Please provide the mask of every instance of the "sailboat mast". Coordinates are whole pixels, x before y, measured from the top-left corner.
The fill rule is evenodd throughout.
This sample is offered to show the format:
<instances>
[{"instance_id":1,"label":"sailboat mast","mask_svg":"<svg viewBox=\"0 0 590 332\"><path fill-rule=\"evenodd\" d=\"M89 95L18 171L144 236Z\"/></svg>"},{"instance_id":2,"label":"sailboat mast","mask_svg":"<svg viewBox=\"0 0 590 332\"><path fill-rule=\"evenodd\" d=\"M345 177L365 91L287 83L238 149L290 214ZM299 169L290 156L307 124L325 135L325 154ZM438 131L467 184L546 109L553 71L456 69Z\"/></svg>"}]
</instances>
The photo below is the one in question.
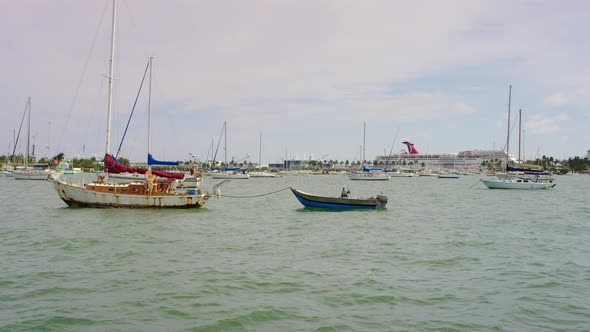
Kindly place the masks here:
<instances>
[{"instance_id":1,"label":"sailboat mast","mask_svg":"<svg viewBox=\"0 0 590 332\"><path fill-rule=\"evenodd\" d=\"M521 115L522 111L523 110L519 109L519 141L518 156L518 160L520 163L521 159L521 135L522 131L521 126Z\"/></svg>"},{"instance_id":2,"label":"sailboat mast","mask_svg":"<svg viewBox=\"0 0 590 332\"><path fill-rule=\"evenodd\" d=\"M258 167L260 171L261 169L261 148L262 136L262 132L260 132L259 147L259 160Z\"/></svg>"},{"instance_id":3,"label":"sailboat mast","mask_svg":"<svg viewBox=\"0 0 590 332\"><path fill-rule=\"evenodd\" d=\"M109 62L109 71L108 82L109 80L108 89L108 100L107 119L106 142L106 154L110 154L110 141L111 119L112 106L113 78L114 66L115 44L116 14L117 0L113 0L112 30L111 39L111 54Z\"/></svg>"},{"instance_id":4,"label":"sailboat mast","mask_svg":"<svg viewBox=\"0 0 590 332\"><path fill-rule=\"evenodd\" d=\"M225 165L227 169L227 167L227 134L227 130L226 121L224 121L224 143L225 161Z\"/></svg>"},{"instance_id":5,"label":"sailboat mast","mask_svg":"<svg viewBox=\"0 0 590 332\"><path fill-rule=\"evenodd\" d=\"M509 87L509 94L508 109L508 113L507 138L506 147L507 159L506 164L508 167L509 159L509 152L510 132L510 116L511 96L511 84Z\"/></svg>"},{"instance_id":6,"label":"sailboat mast","mask_svg":"<svg viewBox=\"0 0 590 332\"><path fill-rule=\"evenodd\" d=\"M149 62L149 79L148 100L148 159L151 152L151 105L152 83L152 63L153 57L150 57ZM148 169L151 169L151 164L150 166L148 161Z\"/></svg>"},{"instance_id":7,"label":"sailboat mast","mask_svg":"<svg viewBox=\"0 0 590 332\"><path fill-rule=\"evenodd\" d=\"M30 138L30 129L31 109L31 99L29 96L28 100L27 105L28 103L28 107L27 132L27 140L26 151L25 164L25 168L28 168L29 162L29 158Z\"/></svg>"},{"instance_id":8,"label":"sailboat mast","mask_svg":"<svg viewBox=\"0 0 590 332\"><path fill-rule=\"evenodd\" d=\"M522 139L522 155L525 162L527 161L526 157L525 142L525 138L526 130L523 130Z\"/></svg>"},{"instance_id":9,"label":"sailboat mast","mask_svg":"<svg viewBox=\"0 0 590 332\"><path fill-rule=\"evenodd\" d=\"M363 151L362 155L363 163L366 159L365 158L365 146L366 130L366 121L363 125Z\"/></svg>"}]
</instances>

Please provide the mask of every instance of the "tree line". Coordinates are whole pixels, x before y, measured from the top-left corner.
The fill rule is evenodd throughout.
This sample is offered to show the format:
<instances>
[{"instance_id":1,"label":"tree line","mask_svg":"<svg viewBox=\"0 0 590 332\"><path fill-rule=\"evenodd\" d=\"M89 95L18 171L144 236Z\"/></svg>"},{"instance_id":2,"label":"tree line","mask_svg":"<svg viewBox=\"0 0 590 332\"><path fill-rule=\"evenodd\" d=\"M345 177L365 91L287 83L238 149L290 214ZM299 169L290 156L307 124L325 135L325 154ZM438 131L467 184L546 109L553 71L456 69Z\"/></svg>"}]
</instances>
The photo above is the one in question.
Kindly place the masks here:
<instances>
[{"instance_id":1,"label":"tree line","mask_svg":"<svg viewBox=\"0 0 590 332\"><path fill-rule=\"evenodd\" d=\"M586 157L582 158L578 156L560 160L553 157L543 156L534 160L529 160L523 163L523 166L531 168L538 168L559 173L565 173L572 172L577 173L590 171L590 160ZM304 166L313 169L328 167L333 167L333 165L339 165L347 167L358 167L362 165L370 165L384 167L386 163L374 161L355 162L334 160L306 160ZM103 160L95 157L88 158L73 158L70 162L72 168L79 168L85 171L92 170L97 170L99 171L103 169ZM54 168L65 159L64 153L59 153L51 158L43 157L38 160L34 157L30 158L29 163L47 164ZM0 163L4 165L9 164L24 164L24 154L19 154L14 156L0 155ZM498 159L483 161L481 167L491 170L500 170L505 167L502 160ZM228 163L228 166L238 166L252 168L256 166L250 162L244 161L239 163ZM128 166L132 165L127 158L121 157L117 157L118 161L123 165ZM191 164L191 161L178 161L182 164ZM399 163L399 166L406 166L405 161ZM390 162L389 165L394 166L396 162ZM424 163L422 163L421 167L425 167ZM212 165L206 164L202 166L210 166ZM221 163L222 167L227 165ZM408 165L413 164L409 161Z\"/></svg>"}]
</instances>

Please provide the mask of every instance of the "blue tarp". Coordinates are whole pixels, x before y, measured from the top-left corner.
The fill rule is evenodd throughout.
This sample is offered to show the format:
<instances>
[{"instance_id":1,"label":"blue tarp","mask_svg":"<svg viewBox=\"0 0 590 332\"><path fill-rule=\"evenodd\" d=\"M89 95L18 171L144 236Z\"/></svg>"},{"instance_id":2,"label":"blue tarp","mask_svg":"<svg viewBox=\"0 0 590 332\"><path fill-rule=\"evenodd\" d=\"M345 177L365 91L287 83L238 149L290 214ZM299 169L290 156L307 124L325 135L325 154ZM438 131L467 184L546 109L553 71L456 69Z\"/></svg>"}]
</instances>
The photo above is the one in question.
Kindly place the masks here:
<instances>
[{"instance_id":1,"label":"blue tarp","mask_svg":"<svg viewBox=\"0 0 590 332\"><path fill-rule=\"evenodd\" d=\"M175 166L179 165L179 163L174 161L161 161L154 159L152 155L150 154L148 154L148 165L166 165Z\"/></svg>"}]
</instances>

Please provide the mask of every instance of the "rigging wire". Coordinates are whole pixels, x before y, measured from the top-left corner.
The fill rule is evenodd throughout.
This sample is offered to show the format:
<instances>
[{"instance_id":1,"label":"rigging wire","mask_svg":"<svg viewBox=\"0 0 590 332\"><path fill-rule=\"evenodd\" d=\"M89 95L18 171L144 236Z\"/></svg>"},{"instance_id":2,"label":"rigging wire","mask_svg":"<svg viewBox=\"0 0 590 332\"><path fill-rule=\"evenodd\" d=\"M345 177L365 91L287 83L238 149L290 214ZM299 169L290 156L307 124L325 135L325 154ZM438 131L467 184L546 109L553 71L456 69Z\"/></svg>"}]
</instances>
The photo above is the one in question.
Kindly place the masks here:
<instances>
[{"instance_id":1,"label":"rigging wire","mask_svg":"<svg viewBox=\"0 0 590 332\"><path fill-rule=\"evenodd\" d=\"M13 150L12 157L14 163L14 159L15 153L17 148L20 135L22 127L25 117L27 110L28 105L29 105L27 101L23 114L23 118L22 116L21 123L19 129L18 134L15 140L15 144Z\"/></svg>"},{"instance_id":2,"label":"rigging wire","mask_svg":"<svg viewBox=\"0 0 590 332\"><path fill-rule=\"evenodd\" d=\"M267 193L260 194L248 196L240 196L226 195L220 194L219 196L223 197L234 198L253 198L267 196L273 194L290 189L291 189L291 187L287 187L279 190L274 191Z\"/></svg>"},{"instance_id":3,"label":"rigging wire","mask_svg":"<svg viewBox=\"0 0 590 332\"><path fill-rule=\"evenodd\" d=\"M139 89L137 94L126 126L122 137L121 140L119 147L115 156L115 158L117 158L122 146L124 140L128 129L130 124L130 122L137 104L138 99L142 90L142 89L147 72L150 65L150 63L148 60L140 85Z\"/></svg>"},{"instance_id":4,"label":"rigging wire","mask_svg":"<svg viewBox=\"0 0 590 332\"><path fill-rule=\"evenodd\" d=\"M518 117L517 119L516 116L510 128L509 134L513 134L512 133L518 121ZM506 144L504 144L503 149L504 150L506 150Z\"/></svg>"},{"instance_id":5,"label":"rigging wire","mask_svg":"<svg viewBox=\"0 0 590 332\"><path fill-rule=\"evenodd\" d=\"M67 129L73 110L76 104L81 87L86 74L87 69L90 61L91 55L93 53L94 49L100 30L106 12L108 7L108 1L105 1L105 6L102 12L97 29L96 29L86 61L83 67L82 74L78 82L74 95L73 99L70 105L64 128ZM57 144L58 150L61 149L61 144L66 130L62 130L61 134Z\"/></svg>"}]
</instances>

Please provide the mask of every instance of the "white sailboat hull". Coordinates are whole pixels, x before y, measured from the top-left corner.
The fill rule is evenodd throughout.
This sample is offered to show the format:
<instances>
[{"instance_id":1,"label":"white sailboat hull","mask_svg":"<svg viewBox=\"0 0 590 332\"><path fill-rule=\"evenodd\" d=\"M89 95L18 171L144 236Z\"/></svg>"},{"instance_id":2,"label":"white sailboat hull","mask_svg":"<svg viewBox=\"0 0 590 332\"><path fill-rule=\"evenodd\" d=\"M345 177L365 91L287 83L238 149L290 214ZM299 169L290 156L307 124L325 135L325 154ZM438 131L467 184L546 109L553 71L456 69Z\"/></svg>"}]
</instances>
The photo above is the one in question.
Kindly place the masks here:
<instances>
[{"instance_id":1,"label":"white sailboat hull","mask_svg":"<svg viewBox=\"0 0 590 332\"><path fill-rule=\"evenodd\" d=\"M263 172L251 172L249 173L250 177L255 178L273 178L277 176L273 173Z\"/></svg>"},{"instance_id":2,"label":"white sailboat hull","mask_svg":"<svg viewBox=\"0 0 590 332\"><path fill-rule=\"evenodd\" d=\"M203 207L210 195L194 193L196 194L181 193L170 195L143 195L123 194L108 192L100 192L87 189L83 186L59 180L55 180L51 182L59 196L67 205L75 207L116 208L198 208Z\"/></svg>"},{"instance_id":3,"label":"white sailboat hull","mask_svg":"<svg viewBox=\"0 0 590 332\"><path fill-rule=\"evenodd\" d=\"M391 176L384 174L353 174L349 176L350 180L375 181L385 181L390 180Z\"/></svg>"},{"instance_id":4,"label":"white sailboat hull","mask_svg":"<svg viewBox=\"0 0 590 332\"><path fill-rule=\"evenodd\" d=\"M14 171L13 173L13 177L17 180L45 180L51 175L51 171L37 170L20 170L18 171Z\"/></svg>"},{"instance_id":5,"label":"white sailboat hull","mask_svg":"<svg viewBox=\"0 0 590 332\"><path fill-rule=\"evenodd\" d=\"M546 182L542 182L520 181L512 179L486 179L488 180L481 179L483 184L490 189L515 189L530 190L547 189L552 188L556 185L554 183Z\"/></svg>"},{"instance_id":6,"label":"white sailboat hull","mask_svg":"<svg viewBox=\"0 0 590 332\"><path fill-rule=\"evenodd\" d=\"M250 177L250 175L246 173L247 174L239 173L213 173L212 175L212 179L249 179Z\"/></svg>"}]
</instances>

